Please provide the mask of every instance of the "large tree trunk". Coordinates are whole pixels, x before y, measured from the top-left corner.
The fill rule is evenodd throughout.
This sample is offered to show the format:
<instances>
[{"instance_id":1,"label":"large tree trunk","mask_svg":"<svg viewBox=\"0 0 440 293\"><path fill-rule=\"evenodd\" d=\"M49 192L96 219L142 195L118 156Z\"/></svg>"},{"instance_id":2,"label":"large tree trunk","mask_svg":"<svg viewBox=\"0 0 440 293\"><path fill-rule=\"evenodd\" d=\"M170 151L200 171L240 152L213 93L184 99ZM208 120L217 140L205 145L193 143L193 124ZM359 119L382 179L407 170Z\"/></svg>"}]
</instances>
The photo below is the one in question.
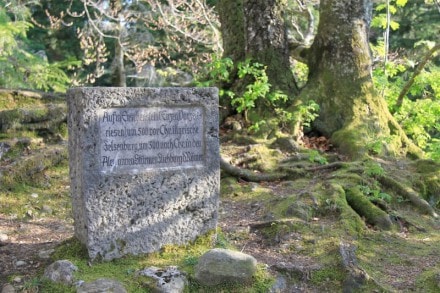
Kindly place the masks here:
<instances>
[{"instance_id":1,"label":"large tree trunk","mask_svg":"<svg viewBox=\"0 0 440 293\"><path fill-rule=\"evenodd\" d=\"M287 8L287 2L283 0L243 0L243 6L245 21L245 27L246 57L251 58L267 66L267 72L269 81L276 90L280 90L291 97L298 94L298 89L291 68L289 60L289 51L287 39L287 31L284 12Z\"/></svg>"},{"instance_id":2,"label":"large tree trunk","mask_svg":"<svg viewBox=\"0 0 440 293\"><path fill-rule=\"evenodd\" d=\"M292 73L289 60L289 55L283 11L285 11L286 2L282 0L220 0L217 6L220 17L224 51L224 57L230 57L236 64L249 58L256 62L263 64L268 67L266 71L273 90L280 90L291 98L297 95L299 91ZM246 86L245 84L234 84L230 86L238 92ZM269 110L259 105L264 110Z\"/></svg>"},{"instance_id":3,"label":"large tree trunk","mask_svg":"<svg viewBox=\"0 0 440 293\"><path fill-rule=\"evenodd\" d=\"M399 155L408 151L419 156L419 151L408 139L400 127L389 112L386 103L376 92L373 85L371 74L371 58L367 36L367 32L371 15L371 0L322 0L320 4L318 31L307 58L310 72L308 83L301 94L301 100L315 100L320 106L319 116L314 123L314 128L326 136L331 137L333 142L345 153L354 157L358 157L368 152L368 146L386 140L387 152Z\"/></svg>"}]
</instances>

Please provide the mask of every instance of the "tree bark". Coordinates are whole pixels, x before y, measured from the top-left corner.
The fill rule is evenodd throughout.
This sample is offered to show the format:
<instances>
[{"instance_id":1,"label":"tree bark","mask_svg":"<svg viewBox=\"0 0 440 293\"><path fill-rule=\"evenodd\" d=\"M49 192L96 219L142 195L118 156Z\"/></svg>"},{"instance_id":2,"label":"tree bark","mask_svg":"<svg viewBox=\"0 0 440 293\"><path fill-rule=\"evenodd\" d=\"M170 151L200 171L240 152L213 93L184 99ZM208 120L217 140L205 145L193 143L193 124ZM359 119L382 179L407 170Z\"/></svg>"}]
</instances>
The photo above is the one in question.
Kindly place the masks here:
<instances>
[{"instance_id":1,"label":"tree bark","mask_svg":"<svg viewBox=\"0 0 440 293\"><path fill-rule=\"evenodd\" d=\"M123 49L118 38L115 41L115 54L112 66L113 67L112 74L112 86L121 87L126 87L126 76L125 72L124 55Z\"/></svg>"},{"instance_id":2,"label":"tree bark","mask_svg":"<svg viewBox=\"0 0 440 293\"><path fill-rule=\"evenodd\" d=\"M112 79L111 77L112 86L121 87L126 87L126 79L124 57L124 53L123 48L121 43L121 39L125 29L123 24L119 20L116 31L119 37L115 39L115 46L114 50L115 54L112 66ZM123 8L123 4L121 0L112 0L110 3L114 14L118 17L121 12Z\"/></svg>"},{"instance_id":3,"label":"tree bark","mask_svg":"<svg viewBox=\"0 0 440 293\"><path fill-rule=\"evenodd\" d=\"M420 150L411 143L390 113L385 101L376 93L371 76L371 59L367 35L371 14L371 0L321 0L319 13L320 17L317 34L308 54L309 76L308 82L301 94L301 100L315 100L320 106L319 116L314 122L313 127L322 134L331 138L333 143L343 152L352 157L359 157L368 152L368 145L374 142L386 141L383 151L396 155L411 153L418 157L422 155Z\"/></svg>"},{"instance_id":4,"label":"tree bark","mask_svg":"<svg viewBox=\"0 0 440 293\"><path fill-rule=\"evenodd\" d=\"M289 51L284 11L286 11L287 2L282 0L244 0L243 5L245 20L245 29L246 57L250 58L267 66L267 72L270 82L275 90L279 90L291 97L296 96L299 92L291 69L291 65L289 59Z\"/></svg>"},{"instance_id":5,"label":"tree bark","mask_svg":"<svg viewBox=\"0 0 440 293\"><path fill-rule=\"evenodd\" d=\"M280 90L290 97L297 95L299 91L290 68L288 41L287 43L286 29L283 12L285 9L286 2L282 0L220 0L217 6L220 17L222 37L223 37L224 57L230 57L236 64L249 58L256 62L263 64L267 67L267 72L269 79L269 83L273 86L273 90Z\"/></svg>"}]
</instances>

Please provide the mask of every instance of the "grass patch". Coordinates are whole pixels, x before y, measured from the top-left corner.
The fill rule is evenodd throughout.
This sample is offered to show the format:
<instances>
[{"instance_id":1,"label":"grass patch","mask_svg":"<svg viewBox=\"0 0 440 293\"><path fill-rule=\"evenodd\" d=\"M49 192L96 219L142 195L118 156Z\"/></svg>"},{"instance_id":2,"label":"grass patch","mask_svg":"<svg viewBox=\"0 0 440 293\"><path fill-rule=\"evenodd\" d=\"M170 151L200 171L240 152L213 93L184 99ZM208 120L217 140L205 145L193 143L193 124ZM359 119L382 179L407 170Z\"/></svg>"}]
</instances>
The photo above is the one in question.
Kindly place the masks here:
<instances>
[{"instance_id":1,"label":"grass patch","mask_svg":"<svg viewBox=\"0 0 440 293\"><path fill-rule=\"evenodd\" d=\"M148 284L153 281L147 277L138 275L136 272L142 269L152 266L159 267L178 266L179 270L185 273L189 282L184 292L267 292L274 281L273 277L268 273L264 265L259 265L256 273L251 284L225 284L213 287L202 286L194 278L195 270L199 257L208 250L219 244L218 238L218 234L222 235L221 230L216 234L214 231L204 236L199 237L193 242L185 246L168 245L164 247L159 251L154 253L134 256L129 255L121 258L105 262L89 262L87 250L79 241L74 238L67 240L58 247L52 256L53 260L67 259L77 266L78 270L75 274L75 279L89 282L101 278L111 278L119 281L124 285L128 292L149 292ZM42 292L72 292L72 287L56 285L43 280L39 286Z\"/></svg>"}]
</instances>

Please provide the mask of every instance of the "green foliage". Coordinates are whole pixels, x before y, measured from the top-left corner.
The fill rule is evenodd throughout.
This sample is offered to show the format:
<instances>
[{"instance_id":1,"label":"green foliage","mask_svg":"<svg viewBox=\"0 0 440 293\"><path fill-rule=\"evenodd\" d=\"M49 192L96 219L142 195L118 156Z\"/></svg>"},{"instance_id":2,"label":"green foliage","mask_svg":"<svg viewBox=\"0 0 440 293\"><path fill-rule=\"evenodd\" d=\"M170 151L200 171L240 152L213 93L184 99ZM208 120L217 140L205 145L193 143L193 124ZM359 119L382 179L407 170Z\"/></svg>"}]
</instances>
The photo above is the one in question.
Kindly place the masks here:
<instances>
[{"instance_id":1,"label":"green foliage","mask_svg":"<svg viewBox=\"0 0 440 293\"><path fill-rule=\"evenodd\" d=\"M0 86L8 88L29 88L40 89L46 91L50 90L64 92L70 83L69 77L65 74L64 70L73 66L78 66L79 63L71 60L62 62L49 63L44 55L43 51L39 54L32 51L28 44L27 31L34 26L25 20L11 20L8 15L8 11L0 5L0 35L3 35L0 39ZM13 4L10 9L14 8Z\"/></svg>"},{"instance_id":2,"label":"green foliage","mask_svg":"<svg viewBox=\"0 0 440 293\"><path fill-rule=\"evenodd\" d=\"M239 96L234 95L231 102L239 113L243 112L247 121L247 111L256 106L256 100L266 100L271 106L275 105L277 101L286 101L288 96L278 91L270 93L271 84L269 83L267 74L266 73L266 66L256 62L253 63L249 58L244 62L240 62L237 67L238 69L238 77L241 79L249 78L253 81L247 85L244 93Z\"/></svg>"},{"instance_id":3,"label":"green foliage","mask_svg":"<svg viewBox=\"0 0 440 293\"><path fill-rule=\"evenodd\" d=\"M439 143L440 133L440 68L436 59L438 59L438 51L434 53L420 72L416 71L417 66L431 48L435 47L435 42L425 39L419 39L413 43L413 47L401 55L393 54L384 65L376 64L373 73L373 80L376 87L388 103L391 112L407 134L418 146L424 150L429 158L438 160L440 147ZM378 59L384 58L386 52L384 40L380 39L371 46L373 54ZM407 1L391 1L389 9L391 14L396 15L405 13ZM386 15L382 13L386 8L386 4L379 4L375 10L379 12L373 21L372 26L384 28L383 22ZM414 81L405 96L403 90L412 76L416 75ZM377 144L370 146L370 150L375 153L380 144L377 140ZM402 16L398 21L406 21ZM410 7L411 11L415 13L414 7ZM403 30L408 31L407 26Z\"/></svg>"},{"instance_id":4,"label":"green foliage","mask_svg":"<svg viewBox=\"0 0 440 293\"><path fill-rule=\"evenodd\" d=\"M391 112L410 138L412 138L417 145L427 152L428 157L435 159L440 157L439 151L440 123L440 68L436 66L432 65L421 73L416 79L407 96L405 96L400 107L396 107L397 98L408 77L408 73L411 74L411 68L392 62L388 62L386 72L381 68L376 68L373 73L373 79L377 87L380 91L387 101Z\"/></svg>"},{"instance_id":5,"label":"green foliage","mask_svg":"<svg viewBox=\"0 0 440 293\"><path fill-rule=\"evenodd\" d=\"M364 174L368 175L369 176L380 176L385 174L385 171L380 164L372 161L366 161L364 165Z\"/></svg>"},{"instance_id":6,"label":"green foliage","mask_svg":"<svg viewBox=\"0 0 440 293\"><path fill-rule=\"evenodd\" d=\"M311 100L310 100L305 103L299 106L298 114L301 118L300 117L300 121L302 121L302 125L306 127L310 127L312 122L319 116L318 112L319 112L320 107L315 101Z\"/></svg>"},{"instance_id":7,"label":"green foliage","mask_svg":"<svg viewBox=\"0 0 440 293\"><path fill-rule=\"evenodd\" d=\"M311 150L309 153L309 161L312 162L316 162L322 165L324 165L328 164L328 162L326 158L320 154L320 152L316 150Z\"/></svg>"},{"instance_id":8,"label":"green foliage","mask_svg":"<svg viewBox=\"0 0 440 293\"><path fill-rule=\"evenodd\" d=\"M231 82L231 74L236 68L238 81L246 84L244 91L240 93L221 88L219 93L221 97L229 97L232 105L238 113L243 113L246 121L249 123L248 112L259 104L269 107L277 114L280 122L287 123L293 119L293 114L278 106L288 99L287 95L279 91L271 91L272 86L269 81L266 71L266 66L248 59L243 62L239 62L235 68L233 61L229 58L222 58L214 57L212 62L207 67L209 72L205 78L198 76L196 86L203 86L220 85ZM267 125L268 121L260 120L251 125L249 130L254 131L258 131L263 125ZM304 112L307 112L311 105L304 108ZM305 116L310 117L310 115Z\"/></svg>"},{"instance_id":9,"label":"green foliage","mask_svg":"<svg viewBox=\"0 0 440 293\"><path fill-rule=\"evenodd\" d=\"M378 199L384 200L385 201L389 203L392 199L391 195L388 194L380 191L379 186L378 188L377 184L373 187L371 187L367 185L358 185L359 190L366 196L371 200Z\"/></svg>"},{"instance_id":10,"label":"green foliage","mask_svg":"<svg viewBox=\"0 0 440 293\"><path fill-rule=\"evenodd\" d=\"M405 6L407 2L407 0L391 0L388 5L385 3L381 3L376 6L376 13L372 20L371 26L374 27L379 27L383 29L386 29L388 24L387 17L387 12L388 10L390 14L396 14L396 11L397 13L399 7L401 8ZM393 30L397 30L400 26L398 22L391 20L389 24L391 29Z\"/></svg>"}]
</instances>

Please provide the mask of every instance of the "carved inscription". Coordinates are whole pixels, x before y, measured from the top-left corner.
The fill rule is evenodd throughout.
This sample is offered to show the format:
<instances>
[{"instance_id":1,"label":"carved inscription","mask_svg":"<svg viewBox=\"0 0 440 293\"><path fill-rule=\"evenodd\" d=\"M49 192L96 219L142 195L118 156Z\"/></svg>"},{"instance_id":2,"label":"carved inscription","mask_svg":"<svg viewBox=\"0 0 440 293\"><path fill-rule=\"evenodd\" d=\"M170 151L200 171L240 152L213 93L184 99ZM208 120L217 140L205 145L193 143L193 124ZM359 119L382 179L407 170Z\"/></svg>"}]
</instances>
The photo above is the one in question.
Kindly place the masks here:
<instances>
[{"instance_id":1,"label":"carved inscription","mask_svg":"<svg viewBox=\"0 0 440 293\"><path fill-rule=\"evenodd\" d=\"M98 113L100 136L100 157L99 162L101 173L136 173L151 169L189 167L199 166L203 164L205 153L203 121L203 107L150 107L148 108L121 108L101 109Z\"/></svg>"}]
</instances>

